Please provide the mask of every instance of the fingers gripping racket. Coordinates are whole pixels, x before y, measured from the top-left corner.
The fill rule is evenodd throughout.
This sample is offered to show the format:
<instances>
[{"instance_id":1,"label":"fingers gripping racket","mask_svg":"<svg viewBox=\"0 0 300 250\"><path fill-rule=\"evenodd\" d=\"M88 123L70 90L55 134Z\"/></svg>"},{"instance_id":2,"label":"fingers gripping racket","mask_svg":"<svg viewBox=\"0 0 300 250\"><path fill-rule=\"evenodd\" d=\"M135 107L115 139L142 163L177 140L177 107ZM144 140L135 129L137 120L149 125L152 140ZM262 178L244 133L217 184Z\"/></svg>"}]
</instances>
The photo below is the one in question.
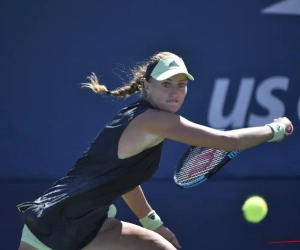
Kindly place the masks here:
<instances>
[{"instance_id":1,"label":"fingers gripping racket","mask_svg":"<svg viewBox=\"0 0 300 250\"><path fill-rule=\"evenodd\" d=\"M188 188L193 187L202 183L211 177L215 174L224 166L228 163L234 158L242 152L242 150L232 151L228 152L223 150L204 147L194 146L190 146L186 152L184 153L176 167L173 177L175 184L182 188ZM286 135L292 134L293 130L292 125L286 127Z\"/></svg>"}]
</instances>

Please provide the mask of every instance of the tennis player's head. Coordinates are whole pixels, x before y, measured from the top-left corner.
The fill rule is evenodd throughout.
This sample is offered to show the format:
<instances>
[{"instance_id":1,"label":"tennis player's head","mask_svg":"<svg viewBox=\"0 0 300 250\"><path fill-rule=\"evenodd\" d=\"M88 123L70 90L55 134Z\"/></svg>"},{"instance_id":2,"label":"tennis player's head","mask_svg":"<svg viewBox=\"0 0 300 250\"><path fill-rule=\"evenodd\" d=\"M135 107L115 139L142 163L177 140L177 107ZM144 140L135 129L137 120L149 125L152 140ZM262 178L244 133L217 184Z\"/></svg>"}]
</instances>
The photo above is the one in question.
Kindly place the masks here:
<instances>
[{"instance_id":1,"label":"tennis player's head","mask_svg":"<svg viewBox=\"0 0 300 250\"><path fill-rule=\"evenodd\" d=\"M188 80L194 80L193 76L188 71L182 58L170 52L159 52L150 58L146 63L137 66L132 71L132 79L128 84L113 91L108 91L105 85L99 84L97 77L93 72L88 78L91 83L83 83L82 86L92 89L95 93L104 94L109 94L112 96L122 97L121 98L130 96L136 93L140 92L143 98L150 102L155 108L173 113L179 110L183 102L187 92L187 84Z\"/></svg>"}]
</instances>

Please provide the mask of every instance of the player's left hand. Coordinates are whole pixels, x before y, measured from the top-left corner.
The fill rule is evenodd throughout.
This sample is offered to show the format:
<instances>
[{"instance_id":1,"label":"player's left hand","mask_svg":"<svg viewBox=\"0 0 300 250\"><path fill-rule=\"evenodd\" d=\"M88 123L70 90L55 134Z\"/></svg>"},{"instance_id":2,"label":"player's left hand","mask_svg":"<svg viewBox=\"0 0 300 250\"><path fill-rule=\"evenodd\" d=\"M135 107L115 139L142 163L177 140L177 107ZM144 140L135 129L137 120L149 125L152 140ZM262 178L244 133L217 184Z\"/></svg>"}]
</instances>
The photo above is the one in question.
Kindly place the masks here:
<instances>
[{"instance_id":1,"label":"player's left hand","mask_svg":"<svg viewBox=\"0 0 300 250\"><path fill-rule=\"evenodd\" d=\"M167 228L163 225L162 225L155 230L154 231L162 236L170 242L178 249L182 248L181 247L178 242L174 233L172 232Z\"/></svg>"}]
</instances>

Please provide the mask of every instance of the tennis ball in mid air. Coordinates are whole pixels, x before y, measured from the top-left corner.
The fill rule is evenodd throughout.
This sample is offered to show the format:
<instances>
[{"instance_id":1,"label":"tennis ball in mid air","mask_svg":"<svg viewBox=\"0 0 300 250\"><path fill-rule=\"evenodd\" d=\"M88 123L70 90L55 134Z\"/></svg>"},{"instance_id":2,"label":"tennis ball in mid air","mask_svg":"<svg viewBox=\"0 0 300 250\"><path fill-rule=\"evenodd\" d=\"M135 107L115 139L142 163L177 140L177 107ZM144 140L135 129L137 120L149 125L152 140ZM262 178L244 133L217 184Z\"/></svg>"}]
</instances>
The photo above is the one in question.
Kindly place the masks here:
<instances>
[{"instance_id":1,"label":"tennis ball in mid air","mask_svg":"<svg viewBox=\"0 0 300 250\"><path fill-rule=\"evenodd\" d=\"M244 218L249 222L254 223L258 223L262 221L266 216L268 211L268 207L266 202L262 197L258 196L252 196L246 200L242 207L243 215L244 213Z\"/></svg>"}]
</instances>

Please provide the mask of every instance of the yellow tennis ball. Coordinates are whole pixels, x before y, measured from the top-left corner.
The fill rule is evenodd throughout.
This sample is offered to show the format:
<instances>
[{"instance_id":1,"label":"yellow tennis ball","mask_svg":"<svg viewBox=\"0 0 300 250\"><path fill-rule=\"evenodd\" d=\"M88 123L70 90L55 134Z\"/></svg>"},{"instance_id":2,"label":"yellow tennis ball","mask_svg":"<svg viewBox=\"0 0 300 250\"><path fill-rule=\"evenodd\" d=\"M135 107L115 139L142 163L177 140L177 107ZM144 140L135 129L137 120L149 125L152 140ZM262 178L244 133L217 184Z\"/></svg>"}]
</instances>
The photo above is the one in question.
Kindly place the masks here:
<instances>
[{"instance_id":1,"label":"yellow tennis ball","mask_svg":"<svg viewBox=\"0 0 300 250\"><path fill-rule=\"evenodd\" d=\"M258 196L252 196L246 200L242 207L243 215L244 213L244 218L249 222L254 223L258 223L262 221L266 216L268 212L268 207L266 202L262 197Z\"/></svg>"}]
</instances>

